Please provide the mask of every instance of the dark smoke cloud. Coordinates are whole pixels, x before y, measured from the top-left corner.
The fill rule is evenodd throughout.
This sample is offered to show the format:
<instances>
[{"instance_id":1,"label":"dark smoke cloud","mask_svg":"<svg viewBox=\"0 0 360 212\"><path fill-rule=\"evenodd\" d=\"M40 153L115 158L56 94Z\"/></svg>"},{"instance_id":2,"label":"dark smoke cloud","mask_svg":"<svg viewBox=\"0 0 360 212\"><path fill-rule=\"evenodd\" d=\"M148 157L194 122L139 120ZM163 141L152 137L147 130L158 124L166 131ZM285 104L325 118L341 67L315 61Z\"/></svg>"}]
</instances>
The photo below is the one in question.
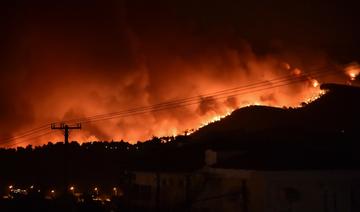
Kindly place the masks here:
<instances>
[{"instance_id":1,"label":"dark smoke cloud","mask_svg":"<svg viewBox=\"0 0 360 212\"><path fill-rule=\"evenodd\" d=\"M117 111L138 106L145 106L176 98L200 95L205 92L220 90L243 83L272 78L290 72L279 65L284 61L302 70L315 69L328 65L329 61L348 62L358 59L359 29L356 22L358 15L352 4L330 3L326 1L314 1L310 4L282 1L261 2L239 1L95 1L42 1L36 0L5 3L1 9L0 58L0 100L0 136L14 135L24 129L31 128L43 123ZM193 108L183 108L135 117L128 119L112 120L103 125L93 124L87 126L80 139L86 139L90 136L101 139L145 139L155 135L175 133L202 122L203 118L210 111L223 112L225 106L233 108L247 102L264 101L273 104L279 101L279 96L284 97L295 91L303 91L304 87L295 86L281 93L273 91L255 99L249 96L243 99L231 98L219 101L206 98Z\"/></svg>"}]
</instances>

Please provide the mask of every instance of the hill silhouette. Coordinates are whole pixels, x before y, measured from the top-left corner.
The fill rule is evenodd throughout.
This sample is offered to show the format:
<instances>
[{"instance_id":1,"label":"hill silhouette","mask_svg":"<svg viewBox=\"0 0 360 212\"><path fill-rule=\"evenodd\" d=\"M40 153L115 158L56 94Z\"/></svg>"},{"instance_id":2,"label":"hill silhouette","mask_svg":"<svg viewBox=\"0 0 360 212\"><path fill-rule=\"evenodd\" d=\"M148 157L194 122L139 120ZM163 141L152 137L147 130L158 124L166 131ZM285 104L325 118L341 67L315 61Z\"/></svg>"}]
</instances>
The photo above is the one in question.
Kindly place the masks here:
<instances>
[{"instance_id":1,"label":"hill silhouette","mask_svg":"<svg viewBox=\"0 0 360 212\"><path fill-rule=\"evenodd\" d=\"M217 122L208 125L191 135L188 145L199 150L213 149L219 152L238 152L238 154L226 157L219 161L218 166L227 167L234 167L246 169L351 169L358 168L359 154L358 133L357 129L360 116L360 88L345 85L329 84L324 84L321 88L327 91L322 97L310 103L298 108L278 108L263 106L251 106L234 111L231 115ZM188 153L186 158L190 158Z\"/></svg>"},{"instance_id":2,"label":"hill silhouette","mask_svg":"<svg viewBox=\"0 0 360 212\"><path fill-rule=\"evenodd\" d=\"M230 115L219 121L208 125L202 128L191 136L192 140L204 142L217 141L218 139L230 141L263 140L278 140L289 139L293 140L299 138L312 134L317 135L345 133L352 134L356 132L357 126L360 116L360 88L345 85L329 84L324 84L321 88L328 91L322 97L302 107L296 108L278 108L263 106L251 106L239 109L235 111Z\"/></svg>"},{"instance_id":3,"label":"hill silhouette","mask_svg":"<svg viewBox=\"0 0 360 212\"><path fill-rule=\"evenodd\" d=\"M316 100L299 108L278 108L263 106L251 106L239 109L221 120L205 126L189 136L179 136L175 141L178 145L170 149L154 151L141 160L141 164L136 169L177 171L184 170L194 170L204 166L204 152L209 148L219 153L218 162L216 166L232 168L272 170L277 169L357 169L360 159L358 152L359 148L357 127L360 116L360 88L345 85L325 84L320 87L328 92Z\"/></svg>"}]
</instances>

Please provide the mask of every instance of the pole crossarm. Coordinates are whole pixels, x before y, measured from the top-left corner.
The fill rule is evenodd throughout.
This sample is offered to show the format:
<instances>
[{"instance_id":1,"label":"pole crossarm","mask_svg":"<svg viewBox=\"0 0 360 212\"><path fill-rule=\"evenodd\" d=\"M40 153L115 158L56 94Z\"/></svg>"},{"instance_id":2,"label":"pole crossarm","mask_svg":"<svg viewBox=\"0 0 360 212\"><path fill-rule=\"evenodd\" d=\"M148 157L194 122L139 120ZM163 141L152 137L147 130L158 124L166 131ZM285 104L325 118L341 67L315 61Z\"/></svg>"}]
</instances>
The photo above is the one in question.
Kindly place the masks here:
<instances>
[{"instance_id":1,"label":"pole crossarm","mask_svg":"<svg viewBox=\"0 0 360 212\"><path fill-rule=\"evenodd\" d=\"M51 129L58 129L62 130L67 129L81 129L82 127L81 123L77 123L76 125L68 125L64 123L56 124L57 123L52 123L51 125Z\"/></svg>"}]
</instances>

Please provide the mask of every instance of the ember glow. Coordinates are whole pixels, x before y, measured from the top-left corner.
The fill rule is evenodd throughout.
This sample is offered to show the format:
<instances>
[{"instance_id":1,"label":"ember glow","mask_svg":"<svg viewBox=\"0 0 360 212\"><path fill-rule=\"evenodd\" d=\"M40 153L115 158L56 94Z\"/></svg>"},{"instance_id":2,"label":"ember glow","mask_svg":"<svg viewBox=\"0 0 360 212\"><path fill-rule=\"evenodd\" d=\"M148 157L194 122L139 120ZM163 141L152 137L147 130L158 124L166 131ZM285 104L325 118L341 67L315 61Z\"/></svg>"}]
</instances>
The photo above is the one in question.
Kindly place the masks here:
<instances>
[{"instance_id":1,"label":"ember glow","mask_svg":"<svg viewBox=\"0 0 360 212\"><path fill-rule=\"evenodd\" d=\"M2 35L7 43L1 46L3 51L0 90L1 106L0 138L14 137L26 131L48 123L59 122L121 111L131 110L127 115L112 117L102 121L84 122L82 131L71 131L70 139L80 142L98 140L124 140L132 142L143 141L154 136L172 136L195 130L209 123L219 120L236 109L250 105L259 105L295 107L317 98L321 93L319 84L326 82L346 83L345 76L333 75L330 71L342 73L337 62L324 50L313 46L326 46L333 43L332 39L326 40L321 34L318 38L312 33L323 27L322 23L315 23L312 17L310 26L294 24L286 22L302 23L305 8L299 9L291 4L291 10L282 7L286 4L272 5L275 12L266 12L256 3L245 3L257 13L250 12L243 4L237 6L230 4L218 5L208 1L191 5L175 0L168 4L158 4L150 0L140 4L125 0L120 3L103 3L96 1L85 4L62 1L56 6L40 1L38 5L28 3L11 5L4 15L9 20ZM37 145L64 140L60 131L51 131L49 126L50 134L39 137L43 132L9 142L0 146L33 144ZM139 107L150 108L154 105L180 99L183 105L160 110L132 110ZM352 80L360 73L357 65L345 70ZM353 33L342 33L343 40L336 36L335 41L344 40ZM220 20L212 14L219 14ZM322 3L319 11L324 11ZM346 25L338 24L341 29Z\"/></svg>"},{"instance_id":2,"label":"ember glow","mask_svg":"<svg viewBox=\"0 0 360 212\"><path fill-rule=\"evenodd\" d=\"M345 68L345 73L349 76L351 81L354 81L356 78L360 73L360 65L358 63L354 62L355 63L352 63Z\"/></svg>"},{"instance_id":3,"label":"ember glow","mask_svg":"<svg viewBox=\"0 0 360 212\"><path fill-rule=\"evenodd\" d=\"M319 86L319 82L315 79L310 80L312 81L312 86L315 88Z\"/></svg>"},{"instance_id":4,"label":"ember glow","mask_svg":"<svg viewBox=\"0 0 360 212\"><path fill-rule=\"evenodd\" d=\"M134 142L151 138L153 136L175 136L180 134L184 134L188 131L192 132L211 123L218 121L231 114L231 112L239 108L252 105L263 105L279 107L286 106L291 107L295 107L299 106L301 102L309 103L319 98L322 93L319 88L319 82L315 79L308 77L307 81L288 85L283 87L266 89L257 92L257 89L242 93L238 96L231 96L224 98L217 99L207 98L203 99L200 94L198 104L168 110L137 115L116 119L106 121L106 127L102 128L102 123L98 124L89 123L82 132L73 132L73 140L86 141L110 139L118 140L122 139ZM197 89L199 94L202 86L204 90L215 84L215 88L208 91L212 92L228 88L228 84L237 85L236 81L229 80L228 83L224 82L217 82L216 79L208 79L206 74L202 77L197 75L197 81L202 82ZM172 98L165 96L164 100L167 101L179 96L182 90L183 89L173 91L174 95ZM62 134L52 135L51 140L62 140ZM91 115L91 109L84 106L83 111L90 111L83 114L86 116ZM269 76L270 79L276 78L276 74L262 73ZM238 74L235 70L234 77L242 78L240 70ZM102 113L115 112L105 108L102 108ZM85 102L90 102L89 105L96 104L90 99L86 99ZM253 81L239 80L245 84L248 84ZM101 132L103 136L95 135L96 131ZM113 135L112 132L118 132L118 135ZM273 82L269 81L270 86ZM111 130L107 129L111 126ZM186 113L186 116L181 115Z\"/></svg>"},{"instance_id":5,"label":"ember glow","mask_svg":"<svg viewBox=\"0 0 360 212\"><path fill-rule=\"evenodd\" d=\"M297 68L292 69L282 68L279 61L273 58L266 60L261 60L252 55L248 62L249 65L247 71L237 65L233 65L222 68L217 68L218 61L211 60L205 61L200 59L199 64L191 65L186 61L165 66L166 69L175 71L164 72L160 79L152 82L148 72L140 69L137 74L127 76L128 82L121 79L111 84L100 85L104 81L97 79L88 79L91 86L81 85L82 95L63 95L63 93L69 92L79 86L69 86L52 90L52 95L47 96L43 101L37 102L34 110L35 118L34 123L42 124L45 120L59 121L115 112L124 109L142 106L150 106L157 103L169 101L173 99L186 98L190 95L198 95L198 101L194 104L182 107L111 119L94 123L84 124L82 131L72 131L71 138L80 142L98 140L119 140L123 139L132 142L149 139L153 136L175 136L188 131L192 132L208 124L222 119L236 109L251 105L259 105L297 107L303 102L308 102L318 98L321 93L319 86L319 81L306 75L306 72L299 72ZM219 97L202 97L202 94L213 93L235 87L255 84L259 82L268 82L261 86L249 87L240 92L227 94ZM275 87L279 84L272 80L285 76L294 76L286 79L285 83L302 75L307 79L298 83L291 83L285 86ZM44 143L48 141L60 141L64 138L60 132L53 132L52 134L39 139L40 143ZM237 64L241 62L241 55L236 55L229 58L222 58L222 63L232 63ZM176 75L177 70L188 73L184 75ZM128 89L140 90L134 93L124 91ZM65 103L57 105L60 98ZM46 110L50 107L54 110Z\"/></svg>"},{"instance_id":6,"label":"ember glow","mask_svg":"<svg viewBox=\"0 0 360 212\"><path fill-rule=\"evenodd\" d=\"M207 124L217 121L226 116L236 109L250 105L263 105L279 107L297 107L303 102L308 102L317 98L321 93L319 86L322 80L337 79L328 74L322 75L317 78L308 73L319 72L316 69L307 72L305 67L300 69L288 62L283 62L283 59L270 55L266 57L258 57L249 47L244 50L228 49L219 50L215 53L206 51L190 59L180 58L175 55L164 62L159 58L168 56L160 55L155 56L145 51L134 56L136 62L133 67L125 67L121 65L117 68L122 71L114 70L108 73L93 71L87 68L80 72L74 72L72 67L68 73L71 77L53 78L52 74L46 75L48 79L45 83L42 78L24 78L24 83L33 81L24 91L25 96L20 96L19 100L31 106L31 113L24 115L32 126L38 126L44 123L71 120L100 114L104 114L141 107L150 107L155 104L174 100L195 97L196 102L188 105L163 110L113 118L97 122L84 123L82 131L72 131L71 139L81 142L97 140L124 140L132 142L142 141L155 136L173 136L196 130ZM59 132L53 132L34 141L24 141L21 145L31 144L36 145L50 141L63 141L63 135ZM14 134L29 129L27 124L15 128ZM206 95L215 93L230 89L226 95ZM231 89L241 86L245 87L233 93ZM56 69L60 67L47 66L42 70ZM303 79L297 83L292 81L298 79Z\"/></svg>"}]
</instances>

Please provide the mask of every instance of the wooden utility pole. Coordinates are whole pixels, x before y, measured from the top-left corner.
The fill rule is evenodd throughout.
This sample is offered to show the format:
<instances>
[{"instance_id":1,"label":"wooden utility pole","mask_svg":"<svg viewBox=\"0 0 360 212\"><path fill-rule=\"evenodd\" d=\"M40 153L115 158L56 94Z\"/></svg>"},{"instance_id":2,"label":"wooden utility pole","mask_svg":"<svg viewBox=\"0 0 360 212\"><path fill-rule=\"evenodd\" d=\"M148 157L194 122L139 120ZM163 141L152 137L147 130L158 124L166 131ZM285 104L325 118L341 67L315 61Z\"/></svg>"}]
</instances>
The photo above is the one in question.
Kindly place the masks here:
<instances>
[{"instance_id":1,"label":"wooden utility pole","mask_svg":"<svg viewBox=\"0 0 360 212\"><path fill-rule=\"evenodd\" d=\"M68 193L69 186L69 182L68 177L69 179L69 172L68 168L69 162L69 130L80 129L81 129L81 123L71 126L67 125L68 124L61 123L58 125L54 123L52 124L51 125L51 129L54 130L64 130L64 188L64 194Z\"/></svg>"}]
</instances>

